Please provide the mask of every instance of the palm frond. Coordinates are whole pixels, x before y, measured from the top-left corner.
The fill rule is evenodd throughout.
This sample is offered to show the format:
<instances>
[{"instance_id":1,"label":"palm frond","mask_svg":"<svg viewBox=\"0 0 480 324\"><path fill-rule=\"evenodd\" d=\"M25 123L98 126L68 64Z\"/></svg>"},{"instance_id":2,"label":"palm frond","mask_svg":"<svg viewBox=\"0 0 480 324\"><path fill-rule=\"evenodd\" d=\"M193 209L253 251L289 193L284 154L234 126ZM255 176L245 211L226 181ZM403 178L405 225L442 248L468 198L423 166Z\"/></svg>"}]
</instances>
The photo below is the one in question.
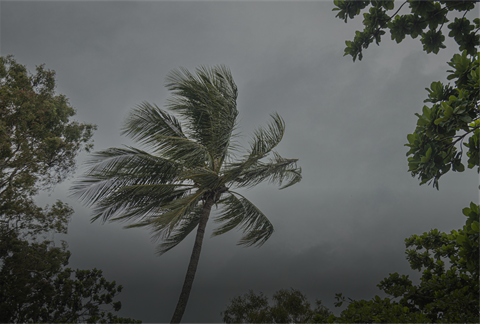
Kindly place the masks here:
<instances>
[{"instance_id":1,"label":"palm frond","mask_svg":"<svg viewBox=\"0 0 480 324\"><path fill-rule=\"evenodd\" d=\"M268 181L270 183L277 183L281 186L280 189L284 189L293 185L301 181L302 178L301 173L301 168L297 168L296 163L299 159L287 159L282 157L277 153L273 151L274 157L267 163L258 162L253 164L249 167L244 169L232 183L238 187L252 187L264 181ZM282 186L286 181L286 184Z\"/></svg>"},{"instance_id":2,"label":"palm frond","mask_svg":"<svg viewBox=\"0 0 480 324\"><path fill-rule=\"evenodd\" d=\"M165 253L176 246L184 240L197 226L200 220L202 213L204 205L200 204L194 208L192 212L183 218L181 222L168 237L164 239L162 243L157 247L157 254L161 255Z\"/></svg>"},{"instance_id":3,"label":"palm frond","mask_svg":"<svg viewBox=\"0 0 480 324\"><path fill-rule=\"evenodd\" d=\"M140 168L144 165L152 166L153 165L158 167L161 164L168 164L170 167L174 165L181 170L184 167L178 162L169 160L163 157L157 156L136 148L126 146L123 148L110 148L105 150L92 153L89 158L85 163L90 166L89 172L104 170L103 172L111 171L116 172L122 169L128 169L134 172L139 169L134 167Z\"/></svg>"},{"instance_id":4,"label":"palm frond","mask_svg":"<svg viewBox=\"0 0 480 324\"><path fill-rule=\"evenodd\" d=\"M197 167L212 163L213 158L204 146L190 139L179 137L174 137L157 135L155 138L156 142L155 149L156 153L169 159L180 163L188 168L193 167Z\"/></svg>"},{"instance_id":5,"label":"palm frond","mask_svg":"<svg viewBox=\"0 0 480 324\"><path fill-rule=\"evenodd\" d=\"M191 184L183 184L179 183L171 184L165 184L161 183L159 184L148 184L132 185L121 187L116 191L121 192L133 197L138 196L142 196L147 195L145 196L159 197L171 193L175 189L182 187L187 187L187 190L195 186Z\"/></svg>"},{"instance_id":6,"label":"palm frond","mask_svg":"<svg viewBox=\"0 0 480 324\"><path fill-rule=\"evenodd\" d=\"M179 225L184 217L192 212L198 205L206 191L205 189L199 189L194 193L171 201L167 204L163 205L161 210L154 214L153 213L140 222L126 226L126 228L140 227L144 227L146 226L150 228L155 237L168 237L173 230Z\"/></svg>"},{"instance_id":7,"label":"palm frond","mask_svg":"<svg viewBox=\"0 0 480 324\"><path fill-rule=\"evenodd\" d=\"M170 203L190 194L192 185L164 184L146 186L153 190L145 191L144 185L138 186L130 186L120 187L116 190L112 190L110 195L97 202L94 209L95 213L92 222L101 217L104 221L128 221L141 222L149 217L158 215L168 209ZM139 187L143 189L138 190Z\"/></svg>"},{"instance_id":8,"label":"palm frond","mask_svg":"<svg viewBox=\"0 0 480 324\"><path fill-rule=\"evenodd\" d=\"M89 205L95 205L92 222L101 217L104 222L108 220L125 220L138 219L147 215L154 211L160 210L162 206L181 197L189 192L192 185L179 180L179 176L184 169L181 164L149 154L141 150L130 148L123 149L113 148L93 154L90 163L94 165L83 178L76 182L72 188L73 194Z\"/></svg>"},{"instance_id":9,"label":"palm frond","mask_svg":"<svg viewBox=\"0 0 480 324\"><path fill-rule=\"evenodd\" d=\"M207 168L194 168L183 171L179 177L179 180L186 181L191 181L199 187L204 188L209 188L213 189L221 185L222 181L217 172L211 170Z\"/></svg>"},{"instance_id":10,"label":"palm frond","mask_svg":"<svg viewBox=\"0 0 480 324\"><path fill-rule=\"evenodd\" d=\"M167 76L166 87L174 93L168 102L168 108L177 112L188 121L190 137L207 148L211 156L222 161L227 154L230 143L231 136L236 126L238 113L236 105L237 89L230 72L225 66L216 66L212 68L201 67L196 70L196 75L191 74L188 70L181 68L173 71Z\"/></svg>"},{"instance_id":11,"label":"palm frond","mask_svg":"<svg viewBox=\"0 0 480 324\"><path fill-rule=\"evenodd\" d=\"M259 128L255 131L254 136L250 144L250 152L243 161L239 162L227 163L223 170L224 177L226 182L232 181L241 175L244 171L252 168L252 166L258 165L260 160L268 155L280 142L283 137L285 126L283 119L277 114L272 114L271 116L273 120L266 128Z\"/></svg>"},{"instance_id":12,"label":"palm frond","mask_svg":"<svg viewBox=\"0 0 480 324\"><path fill-rule=\"evenodd\" d=\"M241 194L230 191L228 196L218 202L224 205L224 210L219 216L215 218L215 223L224 223L213 232L212 236L217 236L225 233L239 226L243 230L244 235L239 242L238 245L250 246L255 245L259 246L263 245L274 232L273 226L266 216L253 204ZM234 195L241 196L238 198Z\"/></svg>"},{"instance_id":13,"label":"palm frond","mask_svg":"<svg viewBox=\"0 0 480 324\"><path fill-rule=\"evenodd\" d=\"M173 116L164 111L157 106L144 102L133 110L128 117L123 127L122 133L141 143L150 147L157 153L165 157L188 166L192 165L197 166L202 165L206 161L212 160L209 156L205 147L195 141L188 139L182 130L180 122Z\"/></svg>"},{"instance_id":14,"label":"palm frond","mask_svg":"<svg viewBox=\"0 0 480 324\"><path fill-rule=\"evenodd\" d=\"M120 188L125 186L146 184L173 183L177 180L184 168L181 164L167 159L155 156L141 150L133 148L111 148L106 150L94 153L87 163L93 166L86 172L84 177L75 182L71 190L72 194L89 205L93 205L99 200L108 195L111 190Z\"/></svg>"},{"instance_id":15,"label":"palm frond","mask_svg":"<svg viewBox=\"0 0 480 324\"><path fill-rule=\"evenodd\" d=\"M123 186L120 184L111 182L109 186L103 189L109 193L103 196L94 204L94 215L92 218L92 222L102 217L103 222L110 221L139 221L153 215L157 215L164 210L167 205L174 201L182 198L190 193L192 188L190 186L176 185L178 184L167 185L161 190L155 190L156 194L153 192L141 195L135 195L131 193L135 191L135 186L129 185L130 189L122 190ZM161 191L162 195L159 194Z\"/></svg>"},{"instance_id":16,"label":"palm frond","mask_svg":"<svg viewBox=\"0 0 480 324\"><path fill-rule=\"evenodd\" d=\"M275 148L279 144L283 137L285 130L285 124L283 119L276 113L271 115L273 121L268 124L267 128L258 128L254 133L254 137L250 144L250 156L253 157L259 156L263 157Z\"/></svg>"},{"instance_id":17,"label":"palm frond","mask_svg":"<svg viewBox=\"0 0 480 324\"><path fill-rule=\"evenodd\" d=\"M182 130L181 124L174 116L167 113L156 105L153 105L147 102L143 102L132 110L126 120L122 129L122 135L126 135L143 144L156 144L156 137L158 135L175 137L186 138Z\"/></svg>"}]
</instances>

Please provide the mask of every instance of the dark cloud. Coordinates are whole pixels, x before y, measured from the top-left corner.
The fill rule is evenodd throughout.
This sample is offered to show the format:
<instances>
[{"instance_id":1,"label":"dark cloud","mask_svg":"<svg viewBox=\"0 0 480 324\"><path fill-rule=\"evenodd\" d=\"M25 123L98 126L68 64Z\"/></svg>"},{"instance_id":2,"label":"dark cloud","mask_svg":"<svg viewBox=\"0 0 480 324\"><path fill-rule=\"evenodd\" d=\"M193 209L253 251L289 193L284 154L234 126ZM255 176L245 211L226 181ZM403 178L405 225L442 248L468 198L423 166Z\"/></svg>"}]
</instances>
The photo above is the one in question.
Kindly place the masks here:
<instances>
[{"instance_id":1,"label":"dark cloud","mask_svg":"<svg viewBox=\"0 0 480 324\"><path fill-rule=\"evenodd\" d=\"M414 113L421 110L428 86L432 81L445 80L448 61L456 47L449 47L436 56L423 53L418 39L396 45L386 37L383 46L366 49L364 60L355 62L343 55L344 41L353 37L355 30L361 27L361 19L345 24L336 18L329 2L1 2L1 55L12 54L31 70L41 63L57 71L58 91L68 97L77 110L77 120L99 124L95 136L96 150L133 143L120 135L120 126L129 109L144 100L163 106L168 95L163 86L166 74L180 65L192 70L202 64L225 64L230 67L240 91L239 99L241 143L245 144L254 129L268 122L270 114L276 111L286 120L287 132L278 152L287 157L298 158L305 178L300 184L282 191L266 184L242 192L270 218L275 227L275 233L263 247L246 249L235 245L242 235L238 231L209 239L214 223L209 223L198 271L185 316L185 322L217 322L229 299L253 289L270 295L281 288L296 288L333 309L334 294L341 292L352 298L370 298L381 292L375 285L392 271L418 277L418 273L410 270L404 254L404 238L435 228L446 231L461 227L464 221L461 209L478 198L478 179L473 170L445 175L439 191L418 184L407 172L405 136L414 130L416 119ZM69 182L58 186L51 196L42 193L37 201L46 203L58 198L70 203L76 211L68 235L55 237L68 240L72 254L70 265L75 268L101 268L107 278L123 285L121 315L149 322L169 322L179 295L193 244L193 236L161 257L157 257L148 230L122 230L122 224L90 224L91 211L66 195ZM82 153L80 162L88 157Z\"/></svg>"}]
</instances>

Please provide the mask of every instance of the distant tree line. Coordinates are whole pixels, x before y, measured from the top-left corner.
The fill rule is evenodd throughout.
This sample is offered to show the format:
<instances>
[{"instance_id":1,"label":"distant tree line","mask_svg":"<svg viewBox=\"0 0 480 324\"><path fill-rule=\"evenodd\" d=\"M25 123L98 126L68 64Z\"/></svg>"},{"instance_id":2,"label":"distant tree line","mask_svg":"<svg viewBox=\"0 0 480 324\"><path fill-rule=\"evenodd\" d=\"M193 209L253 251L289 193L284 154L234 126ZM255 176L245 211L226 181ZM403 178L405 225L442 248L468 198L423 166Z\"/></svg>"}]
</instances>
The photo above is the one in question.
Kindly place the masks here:
<instances>
[{"instance_id":1,"label":"distant tree line","mask_svg":"<svg viewBox=\"0 0 480 324\"><path fill-rule=\"evenodd\" d=\"M223 322L228 323L325 323L332 314L321 302L320 300L316 300L316 305L313 309L310 303L305 295L296 289L291 288L290 290L282 289L274 293L272 298L273 305L269 304L268 297L261 293L256 294L251 290L246 294L237 296L231 300L225 311L221 313Z\"/></svg>"}]
</instances>

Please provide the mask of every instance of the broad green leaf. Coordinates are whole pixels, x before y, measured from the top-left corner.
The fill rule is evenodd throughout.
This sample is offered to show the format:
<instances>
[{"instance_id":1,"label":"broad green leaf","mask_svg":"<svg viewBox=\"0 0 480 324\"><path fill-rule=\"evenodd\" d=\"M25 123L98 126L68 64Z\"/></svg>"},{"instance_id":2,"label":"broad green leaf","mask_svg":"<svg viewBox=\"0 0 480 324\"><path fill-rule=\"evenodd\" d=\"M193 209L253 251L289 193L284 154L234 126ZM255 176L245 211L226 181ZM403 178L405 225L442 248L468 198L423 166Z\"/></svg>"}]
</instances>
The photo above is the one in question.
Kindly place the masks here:
<instances>
[{"instance_id":1,"label":"broad green leaf","mask_svg":"<svg viewBox=\"0 0 480 324\"><path fill-rule=\"evenodd\" d=\"M474 213L479 214L478 206L474 203L472 202L471 201L470 206L471 209Z\"/></svg>"},{"instance_id":2,"label":"broad green leaf","mask_svg":"<svg viewBox=\"0 0 480 324\"><path fill-rule=\"evenodd\" d=\"M473 223L472 221L471 227L474 231L478 232L480 228L479 223L478 221L474 221Z\"/></svg>"},{"instance_id":3,"label":"broad green leaf","mask_svg":"<svg viewBox=\"0 0 480 324\"><path fill-rule=\"evenodd\" d=\"M413 134L409 134L408 133L407 138L409 142L409 143L413 144L416 138L417 137Z\"/></svg>"},{"instance_id":4,"label":"broad green leaf","mask_svg":"<svg viewBox=\"0 0 480 324\"><path fill-rule=\"evenodd\" d=\"M465 240L465 236L461 235L457 235L456 238L457 243L461 245L463 244Z\"/></svg>"}]
</instances>

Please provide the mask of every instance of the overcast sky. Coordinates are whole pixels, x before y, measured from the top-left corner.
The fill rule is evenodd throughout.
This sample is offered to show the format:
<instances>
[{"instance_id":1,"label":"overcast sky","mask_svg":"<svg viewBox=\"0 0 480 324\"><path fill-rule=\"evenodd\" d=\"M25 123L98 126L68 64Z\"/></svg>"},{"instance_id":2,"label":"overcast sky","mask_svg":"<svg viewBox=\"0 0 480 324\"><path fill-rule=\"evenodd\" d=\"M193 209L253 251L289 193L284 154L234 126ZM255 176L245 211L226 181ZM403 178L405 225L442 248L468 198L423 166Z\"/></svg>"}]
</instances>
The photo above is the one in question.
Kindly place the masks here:
<instances>
[{"instance_id":1,"label":"overcast sky","mask_svg":"<svg viewBox=\"0 0 480 324\"><path fill-rule=\"evenodd\" d=\"M226 64L230 69L239 89L238 105L241 131L245 143L254 129L269 122L269 115L277 111L286 121L286 133L278 151L287 158L298 158L304 177L301 183L284 190L264 184L243 193L268 216L275 228L273 236L259 249L236 246L241 233L231 232L219 237L209 238L213 225L209 223L195 280L183 322L221 322L221 314L230 299L251 289L270 295L282 288L298 288L313 301L318 298L338 315L340 309L333 307L335 292L356 299L369 299L380 293L376 285L390 273L397 272L418 278L418 272L411 271L405 257L404 238L436 228L443 231L461 228L466 219L460 211L472 201L478 201L478 175L468 168L464 173L449 173L440 179L440 191L424 185L408 174L406 136L415 129L416 112L420 112L431 81L446 81L447 62L458 48L451 40L446 41L447 48L436 55L423 53L420 41L408 39L399 45L391 41L388 32L379 47L373 45L365 51L363 60L355 62L343 55L345 44L361 26L361 17L347 24L335 17L332 2L89 2L1 1L1 55L11 54L31 71L41 64L56 71L58 93L65 94L78 112L74 119L99 125L94 137L96 151L133 143L120 135L120 127L129 110L143 101L164 105L169 95L163 84L168 72L181 66L192 71L200 65ZM72 254L69 265L75 269L102 269L107 280L115 280L125 288L117 299L123 301L120 315L148 322L169 322L178 299L193 245L193 234L177 247L160 257L154 254L156 246L146 229L123 230L122 224L90 223L91 211L66 195L72 181L56 186L54 193L40 195L39 204L53 203L58 198L75 208L68 235L56 235L56 240L65 239ZM82 153L78 160L80 165L88 156Z\"/></svg>"}]
</instances>

